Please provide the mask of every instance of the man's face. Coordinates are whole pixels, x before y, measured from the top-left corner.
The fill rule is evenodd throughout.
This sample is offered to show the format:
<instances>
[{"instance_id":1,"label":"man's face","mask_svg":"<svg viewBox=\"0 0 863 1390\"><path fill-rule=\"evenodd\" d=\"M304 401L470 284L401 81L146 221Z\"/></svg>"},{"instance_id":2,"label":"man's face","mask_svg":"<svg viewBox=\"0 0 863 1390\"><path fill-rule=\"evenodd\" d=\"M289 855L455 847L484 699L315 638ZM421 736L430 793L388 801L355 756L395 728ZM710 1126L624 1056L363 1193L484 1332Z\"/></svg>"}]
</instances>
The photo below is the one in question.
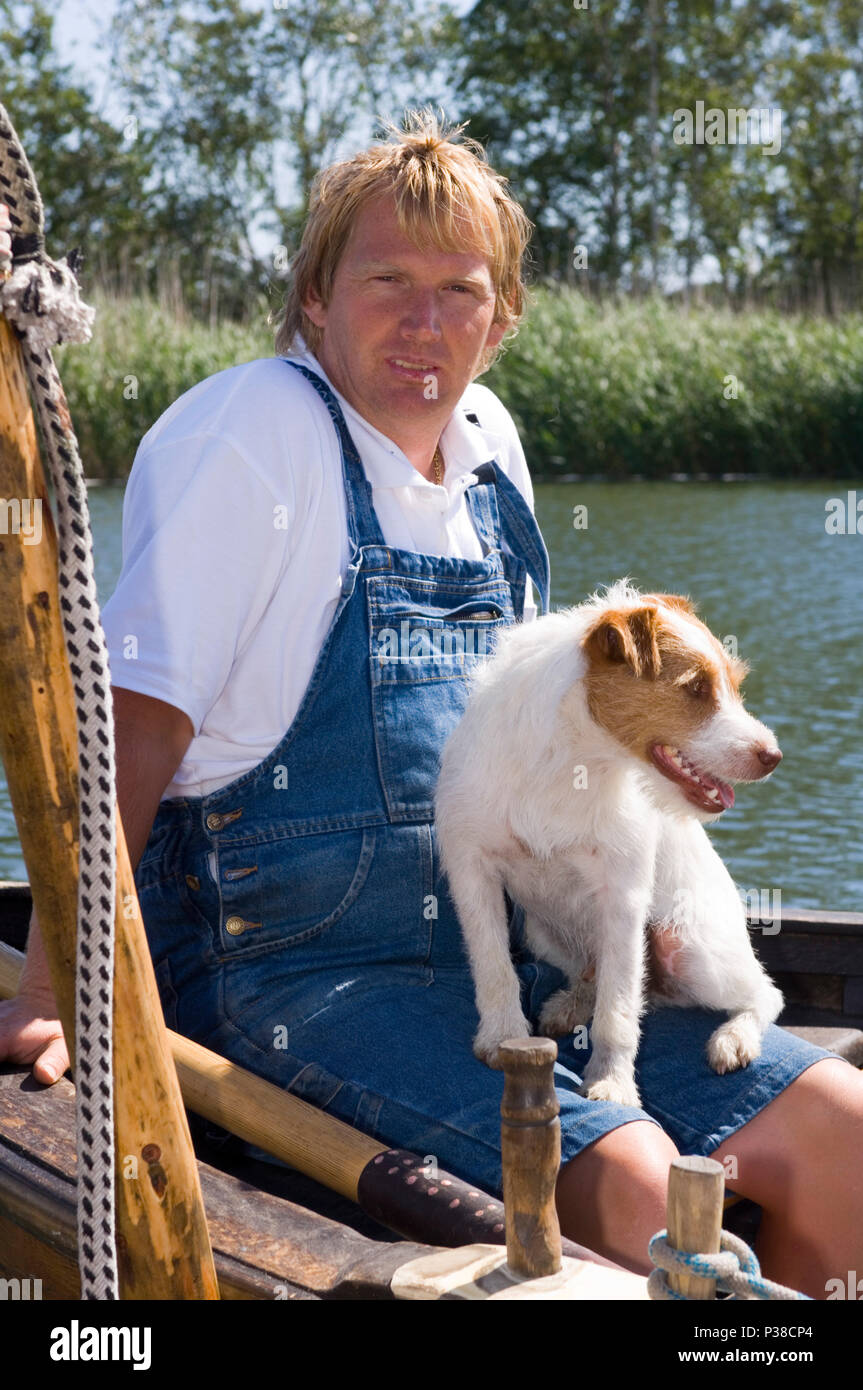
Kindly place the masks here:
<instances>
[{"instance_id":1,"label":"man's face","mask_svg":"<svg viewBox=\"0 0 863 1390\"><path fill-rule=\"evenodd\" d=\"M498 345L506 329L504 324L494 323L495 293L487 258L477 251L444 252L432 247L421 251L399 228L393 203L388 198L364 205L336 269L329 305L312 296L303 306L310 319L324 331L317 357L335 386L360 415L405 449L431 447L457 402L481 366L484 349Z\"/></svg>"}]
</instances>

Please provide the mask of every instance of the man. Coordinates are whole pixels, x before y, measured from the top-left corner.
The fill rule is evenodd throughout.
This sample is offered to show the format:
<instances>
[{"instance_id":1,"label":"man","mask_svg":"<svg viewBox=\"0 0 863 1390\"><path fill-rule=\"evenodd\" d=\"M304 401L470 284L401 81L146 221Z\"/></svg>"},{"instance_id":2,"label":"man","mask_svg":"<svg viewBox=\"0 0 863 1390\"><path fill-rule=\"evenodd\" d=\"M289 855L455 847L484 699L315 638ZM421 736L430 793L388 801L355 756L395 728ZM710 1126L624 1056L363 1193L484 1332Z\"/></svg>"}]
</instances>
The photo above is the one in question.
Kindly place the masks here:
<instances>
[{"instance_id":1,"label":"man","mask_svg":"<svg viewBox=\"0 0 863 1390\"><path fill-rule=\"evenodd\" d=\"M439 751L465 704L467 673L504 623L533 618L528 575L547 608L547 556L532 514L531 485L511 419L492 393L474 382L520 315L527 220L474 146L448 137L431 119L416 116L407 132L324 172L317 184L277 348L286 355L233 368L195 386L158 420L140 447L125 499L123 575L104 615L114 680L120 805L168 1023L385 1141L416 1150L489 1189L499 1187L499 1077L470 1051L477 1020L470 972L437 854L431 808ZM814 1294L863 1258L863 1185L857 1156L863 1131L863 1080L848 1064L770 1028L762 1058L744 1071L719 1078L703 1062L703 1043L715 1020L697 1010L667 1010L647 1016L637 1075L645 1111L584 1100L578 1093L585 1056L560 1039L559 1089L563 1161L556 1195L563 1233L638 1270L647 1269L647 1238L663 1225L667 1166L679 1149L736 1158L735 1189L764 1206L760 1250L767 1275ZM21 995L0 1012L0 1055L33 1062L39 1080L54 1079L68 1062L34 926ZM533 1020L561 977L520 950L525 1012Z\"/></svg>"}]
</instances>

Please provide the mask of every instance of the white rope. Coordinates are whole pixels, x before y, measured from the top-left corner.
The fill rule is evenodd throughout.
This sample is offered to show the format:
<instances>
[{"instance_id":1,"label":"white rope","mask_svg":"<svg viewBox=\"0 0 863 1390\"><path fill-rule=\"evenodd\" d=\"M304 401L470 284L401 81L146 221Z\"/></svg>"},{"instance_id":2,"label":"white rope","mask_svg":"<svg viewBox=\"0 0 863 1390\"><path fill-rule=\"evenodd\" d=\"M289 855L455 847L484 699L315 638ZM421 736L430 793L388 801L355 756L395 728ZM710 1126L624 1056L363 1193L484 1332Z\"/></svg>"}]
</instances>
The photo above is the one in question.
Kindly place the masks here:
<instances>
[{"instance_id":1,"label":"white rope","mask_svg":"<svg viewBox=\"0 0 863 1390\"><path fill-rule=\"evenodd\" d=\"M651 1299L687 1301L685 1295L673 1290L667 1282L666 1272L687 1273L716 1282L717 1291L729 1293L737 1300L791 1301L808 1300L807 1295L767 1279L761 1273L759 1262L753 1251L742 1239L723 1229L720 1233L720 1251L710 1254L683 1252L670 1245L667 1229L657 1233L649 1243L649 1254L656 1267L648 1277L648 1294Z\"/></svg>"},{"instance_id":2,"label":"white rope","mask_svg":"<svg viewBox=\"0 0 863 1390\"><path fill-rule=\"evenodd\" d=\"M55 491L58 533L60 610L74 691L78 737L80 830L75 1013L78 1255L83 1299L109 1300L118 1298L116 1243L112 1033L116 843L114 737L109 665L97 600L88 504L82 466L62 386L50 349L55 342L89 340L94 310L80 301L73 267L46 259L42 242L43 210L35 180L4 106L0 105L0 201L8 205L12 230L13 275L0 286L0 311L16 326Z\"/></svg>"}]
</instances>

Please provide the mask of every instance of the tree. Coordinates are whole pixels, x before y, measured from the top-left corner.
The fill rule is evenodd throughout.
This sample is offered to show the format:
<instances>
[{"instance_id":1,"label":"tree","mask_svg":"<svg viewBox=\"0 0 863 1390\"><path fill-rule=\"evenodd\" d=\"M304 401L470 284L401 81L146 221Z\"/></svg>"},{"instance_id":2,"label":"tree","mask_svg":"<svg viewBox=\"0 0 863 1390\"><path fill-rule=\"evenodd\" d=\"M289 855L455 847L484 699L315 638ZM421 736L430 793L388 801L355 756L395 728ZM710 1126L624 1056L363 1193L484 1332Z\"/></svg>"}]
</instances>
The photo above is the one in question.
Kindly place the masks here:
<instances>
[{"instance_id":1,"label":"tree","mask_svg":"<svg viewBox=\"0 0 863 1390\"><path fill-rule=\"evenodd\" d=\"M83 279L117 262L130 243L139 237L148 212L143 186L150 172L144 152L93 110L91 92L76 80L71 65L60 64L53 48L53 16L47 5L36 0L23 4L2 0L0 7L0 91L35 174L45 206L47 252L57 258L76 245L84 252Z\"/></svg>"},{"instance_id":2,"label":"tree","mask_svg":"<svg viewBox=\"0 0 863 1390\"><path fill-rule=\"evenodd\" d=\"M152 228L162 257L178 259L182 281L203 293L215 282L225 310L239 314L248 302L250 280L266 291L274 262L254 249L265 232L284 269L297 243L313 176L354 138L358 146L370 137L378 114L399 114L396 99L414 95L417 72L432 71L445 43L447 10L435 4L418 12L405 0L292 0L255 10L236 0L183 0L178 4L153 4L151 0L119 0L111 33L115 80L136 118L140 140L154 164Z\"/></svg>"}]
</instances>

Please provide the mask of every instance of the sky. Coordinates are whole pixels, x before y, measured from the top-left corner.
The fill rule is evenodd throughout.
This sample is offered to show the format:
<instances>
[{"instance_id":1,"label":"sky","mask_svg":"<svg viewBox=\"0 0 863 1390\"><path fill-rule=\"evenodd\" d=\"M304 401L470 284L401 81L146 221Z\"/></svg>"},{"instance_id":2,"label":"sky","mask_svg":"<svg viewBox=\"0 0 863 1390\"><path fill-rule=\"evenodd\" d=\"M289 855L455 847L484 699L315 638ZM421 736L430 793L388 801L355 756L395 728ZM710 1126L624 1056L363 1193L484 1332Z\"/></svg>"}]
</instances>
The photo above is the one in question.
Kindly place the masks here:
<instances>
[{"instance_id":1,"label":"sky","mask_svg":"<svg viewBox=\"0 0 863 1390\"><path fill-rule=\"evenodd\" d=\"M62 0L57 10L54 33L57 47L63 59L74 64L95 92L98 100L104 87L104 64L95 47L97 39L107 26L115 11L114 0Z\"/></svg>"}]
</instances>

